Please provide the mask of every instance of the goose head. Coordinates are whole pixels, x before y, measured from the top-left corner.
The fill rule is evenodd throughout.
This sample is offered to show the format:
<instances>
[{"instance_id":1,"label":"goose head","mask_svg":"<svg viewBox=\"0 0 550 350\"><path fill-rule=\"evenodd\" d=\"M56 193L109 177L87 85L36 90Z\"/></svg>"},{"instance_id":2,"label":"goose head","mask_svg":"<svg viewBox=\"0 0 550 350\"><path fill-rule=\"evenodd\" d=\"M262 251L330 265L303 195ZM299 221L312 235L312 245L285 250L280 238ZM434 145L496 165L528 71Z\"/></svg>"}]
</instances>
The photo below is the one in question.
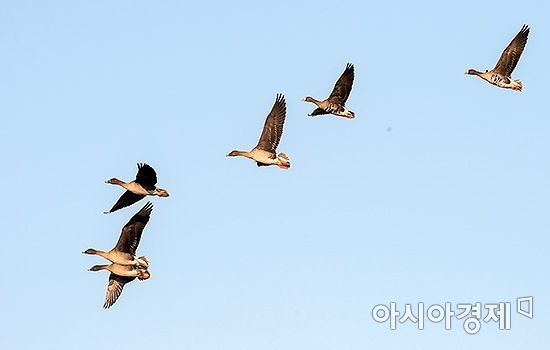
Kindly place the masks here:
<instances>
[{"instance_id":1,"label":"goose head","mask_svg":"<svg viewBox=\"0 0 550 350\"><path fill-rule=\"evenodd\" d=\"M106 269L106 265L96 265L92 266L89 270L90 271L95 271L93 272L100 271Z\"/></svg>"},{"instance_id":2,"label":"goose head","mask_svg":"<svg viewBox=\"0 0 550 350\"><path fill-rule=\"evenodd\" d=\"M86 250L82 253L85 254L91 255L95 255L97 254L97 250L93 249L94 248L90 248Z\"/></svg>"},{"instance_id":3,"label":"goose head","mask_svg":"<svg viewBox=\"0 0 550 350\"><path fill-rule=\"evenodd\" d=\"M469 69L463 74L470 75L478 75L482 74L482 73L474 69Z\"/></svg>"},{"instance_id":4,"label":"goose head","mask_svg":"<svg viewBox=\"0 0 550 350\"><path fill-rule=\"evenodd\" d=\"M309 96L307 96L303 98L302 101L309 102L315 102L316 100Z\"/></svg>"},{"instance_id":5,"label":"goose head","mask_svg":"<svg viewBox=\"0 0 550 350\"><path fill-rule=\"evenodd\" d=\"M116 178L112 178L110 179L105 181L106 183L111 184L119 185L124 183L124 182Z\"/></svg>"},{"instance_id":6,"label":"goose head","mask_svg":"<svg viewBox=\"0 0 550 350\"><path fill-rule=\"evenodd\" d=\"M237 150L235 150L231 151L229 154L225 155L228 157L232 157L239 156L243 153L242 152Z\"/></svg>"}]
</instances>

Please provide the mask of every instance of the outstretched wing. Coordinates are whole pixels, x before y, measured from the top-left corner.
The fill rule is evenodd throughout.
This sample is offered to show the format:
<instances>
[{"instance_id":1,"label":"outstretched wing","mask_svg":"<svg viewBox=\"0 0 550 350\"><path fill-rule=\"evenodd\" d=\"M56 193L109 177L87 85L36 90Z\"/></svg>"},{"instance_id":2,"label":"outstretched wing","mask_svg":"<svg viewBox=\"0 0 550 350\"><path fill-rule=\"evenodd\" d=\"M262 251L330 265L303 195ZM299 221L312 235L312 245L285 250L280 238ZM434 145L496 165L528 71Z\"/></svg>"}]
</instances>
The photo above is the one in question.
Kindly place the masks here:
<instances>
[{"instance_id":1,"label":"outstretched wing","mask_svg":"<svg viewBox=\"0 0 550 350\"><path fill-rule=\"evenodd\" d=\"M494 69L494 71L503 75L510 77L518 62L527 42L528 36L530 29L527 25L523 25L520 31L511 42L508 46L503 52Z\"/></svg>"},{"instance_id":2,"label":"outstretched wing","mask_svg":"<svg viewBox=\"0 0 550 350\"><path fill-rule=\"evenodd\" d=\"M266 119L263 130L256 148L270 152L275 152L281 138L286 115L286 103L284 95L278 94L275 102L270 113L269 114Z\"/></svg>"},{"instance_id":3,"label":"outstretched wing","mask_svg":"<svg viewBox=\"0 0 550 350\"><path fill-rule=\"evenodd\" d=\"M135 255L138 246L140 241L143 230L150 218L153 206L151 202L147 202L145 206L129 220L129 221L123 228L121 234L117 243L114 249L118 251Z\"/></svg>"},{"instance_id":4,"label":"outstretched wing","mask_svg":"<svg viewBox=\"0 0 550 350\"><path fill-rule=\"evenodd\" d=\"M126 207L131 205L144 198L146 196L144 195L136 194L127 190L121 196L110 210L109 212L104 212L107 213L111 213L118 210Z\"/></svg>"},{"instance_id":5,"label":"outstretched wing","mask_svg":"<svg viewBox=\"0 0 550 350\"><path fill-rule=\"evenodd\" d=\"M125 284L129 283L135 279L135 277L129 277L119 276L111 273L109 279L105 300L104 307L106 309L111 307L117 300L121 294Z\"/></svg>"},{"instance_id":6,"label":"outstretched wing","mask_svg":"<svg viewBox=\"0 0 550 350\"><path fill-rule=\"evenodd\" d=\"M138 163L138 171L135 182L139 184L147 190L154 190L157 182L157 176L155 171L152 167L147 164L143 163Z\"/></svg>"},{"instance_id":7,"label":"outstretched wing","mask_svg":"<svg viewBox=\"0 0 550 350\"><path fill-rule=\"evenodd\" d=\"M336 83L331 94L328 99L330 102L339 104L344 105L348 98L350 94L352 87L354 79L354 67L352 63L348 63L344 71Z\"/></svg>"},{"instance_id":8,"label":"outstretched wing","mask_svg":"<svg viewBox=\"0 0 550 350\"><path fill-rule=\"evenodd\" d=\"M327 114L329 113L324 110L325 109L320 108L316 108L311 114L308 115L311 116L315 116Z\"/></svg>"}]
</instances>

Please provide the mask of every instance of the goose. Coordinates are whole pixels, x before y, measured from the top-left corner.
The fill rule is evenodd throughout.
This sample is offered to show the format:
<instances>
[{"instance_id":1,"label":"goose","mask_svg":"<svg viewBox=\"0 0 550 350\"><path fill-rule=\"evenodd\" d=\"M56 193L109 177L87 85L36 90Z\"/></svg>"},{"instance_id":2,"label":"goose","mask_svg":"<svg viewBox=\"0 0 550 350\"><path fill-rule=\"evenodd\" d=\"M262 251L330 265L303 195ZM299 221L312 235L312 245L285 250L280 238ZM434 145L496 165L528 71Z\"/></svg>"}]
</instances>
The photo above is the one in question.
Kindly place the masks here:
<instances>
[{"instance_id":1,"label":"goose","mask_svg":"<svg viewBox=\"0 0 550 350\"><path fill-rule=\"evenodd\" d=\"M355 117L355 113L344 106L350 94L354 79L354 64L348 63L344 71L336 83L329 97L322 101L317 100L309 96L305 97L302 101L314 103L317 107L309 116L315 116L327 114L353 119Z\"/></svg>"},{"instance_id":2,"label":"goose","mask_svg":"<svg viewBox=\"0 0 550 350\"><path fill-rule=\"evenodd\" d=\"M144 256L136 257L136 251L140 241L142 233L148 221L149 221L153 206L151 202L147 202L145 206L130 219L126 225L122 228L120 236L114 248L108 251L103 251L90 248L83 252L84 254L93 255L97 255L102 257L117 265L143 268L147 269L149 266L149 260ZM116 272L108 270L116 274Z\"/></svg>"},{"instance_id":3,"label":"goose","mask_svg":"<svg viewBox=\"0 0 550 350\"><path fill-rule=\"evenodd\" d=\"M137 171L136 179L128 183L125 182L116 178L112 178L106 181L106 183L122 186L126 190L114 205L108 212L103 212L106 214L113 212L131 205L142 199L147 195L163 197L168 197L169 195L166 190L156 187L157 177L155 170L150 165L143 163L138 163L138 173Z\"/></svg>"},{"instance_id":4,"label":"goose","mask_svg":"<svg viewBox=\"0 0 550 350\"><path fill-rule=\"evenodd\" d=\"M227 154L228 157L242 156L255 160L258 167L263 166L275 165L285 170L290 168L290 161L287 155L283 153L276 154L276 149L280 141L283 131L283 127L286 115L286 103L284 95L277 94L275 102L269 114L266 119L263 130L257 145L250 152L234 150Z\"/></svg>"},{"instance_id":5,"label":"goose","mask_svg":"<svg viewBox=\"0 0 550 350\"><path fill-rule=\"evenodd\" d=\"M117 300L121 294L123 289L126 284L133 281L136 277L140 280L144 280L149 279L151 275L147 269L140 269L135 266L112 264L108 265L96 265L89 269L92 271L96 271L107 270L111 272L109 278L105 300L103 307L106 309L111 307Z\"/></svg>"},{"instance_id":6,"label":"goose","mask_svg":"<svg viewBox=\"0 0 550 350\"><path fill-rule=\"evenodd\" d=\"M523 86L521 80L512 80L511 75L516 66L525 47L529 35L530 29L527 25L523 25L521 29L501 55L495 67L491 71L480 72L474 69L469 69L464 73L468 75L476 75L490 83L499 87L515 90L522 91Z\"/></svg>"}]
</instances>

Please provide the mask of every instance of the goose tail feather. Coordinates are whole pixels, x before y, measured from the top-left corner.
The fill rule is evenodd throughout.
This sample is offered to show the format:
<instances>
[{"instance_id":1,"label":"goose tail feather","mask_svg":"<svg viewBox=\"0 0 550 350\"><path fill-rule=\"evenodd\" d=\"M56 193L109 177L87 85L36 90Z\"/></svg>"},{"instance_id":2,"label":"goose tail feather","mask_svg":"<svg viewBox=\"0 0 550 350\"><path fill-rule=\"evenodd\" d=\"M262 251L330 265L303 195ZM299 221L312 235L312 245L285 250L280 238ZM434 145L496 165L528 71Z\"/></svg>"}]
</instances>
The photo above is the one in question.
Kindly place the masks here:
<instances>
[{"instance_id":1,"label":"goose tail feather","mask_svg":"<svg viewBox=\"0 0 550 350\"><path fill-rule=\"evenodd\" d=\"M289 157L284 153L279 153L277 157L279 163L277 165L282 169L289 169L290 167L291 166Z\"/></svg>"}]
</instances>

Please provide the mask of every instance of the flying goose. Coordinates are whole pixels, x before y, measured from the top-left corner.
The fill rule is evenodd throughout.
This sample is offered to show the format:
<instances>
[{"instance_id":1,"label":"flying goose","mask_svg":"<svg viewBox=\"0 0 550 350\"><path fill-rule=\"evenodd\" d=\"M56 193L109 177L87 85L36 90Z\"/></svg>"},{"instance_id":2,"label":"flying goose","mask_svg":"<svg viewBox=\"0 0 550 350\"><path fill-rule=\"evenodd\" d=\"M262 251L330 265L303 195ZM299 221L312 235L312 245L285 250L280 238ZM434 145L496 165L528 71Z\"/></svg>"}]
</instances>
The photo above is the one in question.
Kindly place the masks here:
<instances>
[{"instance_id":1,"label":"flying goose","mask_svg":"<svg viewBox=\"0 0 550 350\"><path fill-rule=\"evenodd\" d=\"M105 300L103 307L108 308L112 306L117 300L121 294L125 284L133 281L136 277L140 280L145 280L151 277L148 269L140 269L134 266L113 264L109 265L96 265L91 268L90 271L94 271L107 270L111 272L109 278Z\"/></svg>"},{"instance_id":2,"label":"flying goose","mask_svg":"<svg viewBox=\"0 0 550 350\"><path fill-rule=\"evenodd\" d=\"M106 265L94 265L89 271L97 271L106 270L110 272L109 281L104 306L104 308L108 308L113 305L120 295L125 284L133 281L136 277L140 280L145 280L150 278L149 267L149 263L146 257L142 257L136 258L135 254L140 241L143 230L150 218L153 206L151 202L147 202L145 206L129 220L129 221L123 228L116 246L108 252L101 251L90 248L83 253L102 256L113 263Z\"/></svg>"},{"instance_id":3,"label":"flying goose","mask_svg":"<svg viewBox=\"0 0 550 350\"><path fill-rule=\"evenodd\" d=\"M271 111L266 119L263 130L258 143L250 152L234 150L226 155L230 157L241 156L255 160L258 167L262 166L277 165L282 169L286 169L290 168L290 161L287 155L283 153L276 154L276 149L280 141L283 131L283 127L286 115L286 104L284 95L278 94Z\"/></svg>"},{"instance_id":4,"label":"flying goose","mask_svg":"<svg viewBox=\"0 0 550 350\"><path fill-rule=\"evenodd\" d=\"M354 79L354 64L348 63L344 71L336 83L329 97L323 101L319 101L309 96L305 97L303 101L314 103L318 107L308 116L316 116L326 114L331 114L352 119L355 117L355 113L345 107L345 103L349 97Z\"/></svg>"},{"instance_id":5,"label":"flying goose","mask_svg":"<svg viewBox=\"0 0 550 350\"><path fill-rule=\"evenodd\" d=\"M516 66L525 47L530 29L527 25L524 25L519 32L502 53L495 67L491 71L487 70L483 73L474 69L470 69L464 73L470 75L476 75L490 83L499 87L522 91L522 82L519 80L512 80L511 75Z\"/></svg>"},{"instance_id":6,"label":"flying goose","mask_svg":"<svg viewBox=\"0 0 550 350\"><path fill-rule=\"evenodd\" d=\"M126 190L110 210L105 214L113 212L131 205L142 199L147 195L163 197L168 197L169 195L167 191L156 187L157 177L155 170L147 164L143 163L138 163L138 171L136 177L136 179L128 183L125 182L116 178L112 178L106 181L106 183L122 186Z\"/></svg>"},{"instance_id":7,"label":"flying goose","mask_svg":"<svg viewBox=\"0 0 550 350\"><path fill-rule=\"evenodd\" d=\"M83 252L84 254L93 255L98 255L108 260L114 264L126 266L136 266L142 268L148 268L149 262L145 256L140 257L136 257L136 251L138 246L144 229L148 221L149 221L153 206L151 202L147 202L145 206L130 219L127 224L123 227L119 238L114 248L107 252L90 248Z\"/></svg>"}]
</instances>

